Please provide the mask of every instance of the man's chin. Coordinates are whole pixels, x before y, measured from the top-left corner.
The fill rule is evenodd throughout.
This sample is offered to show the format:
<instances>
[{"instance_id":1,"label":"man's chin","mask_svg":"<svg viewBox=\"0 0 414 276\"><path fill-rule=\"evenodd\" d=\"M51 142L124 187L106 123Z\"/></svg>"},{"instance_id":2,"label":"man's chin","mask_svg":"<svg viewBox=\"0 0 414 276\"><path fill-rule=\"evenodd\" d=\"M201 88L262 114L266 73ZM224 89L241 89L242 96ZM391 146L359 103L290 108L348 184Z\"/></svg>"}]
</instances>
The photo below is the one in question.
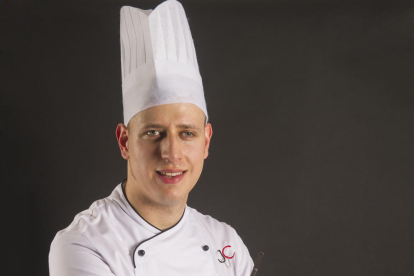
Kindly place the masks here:
<instances>
[{"instance_id":1,"label":"man's chin","mask_svg":"<svg viewBox=\"0 0 414 276\"><path fill-rule=\"evenodd\" d=\"M172 206L170 207L176 206L181 204L185 204L188 197L188 195L184 195L180 194L181 195L173 194L166 194L168 195L163 195L161 200L161 204L165 206Z\"/></svg>"}]
</instances>

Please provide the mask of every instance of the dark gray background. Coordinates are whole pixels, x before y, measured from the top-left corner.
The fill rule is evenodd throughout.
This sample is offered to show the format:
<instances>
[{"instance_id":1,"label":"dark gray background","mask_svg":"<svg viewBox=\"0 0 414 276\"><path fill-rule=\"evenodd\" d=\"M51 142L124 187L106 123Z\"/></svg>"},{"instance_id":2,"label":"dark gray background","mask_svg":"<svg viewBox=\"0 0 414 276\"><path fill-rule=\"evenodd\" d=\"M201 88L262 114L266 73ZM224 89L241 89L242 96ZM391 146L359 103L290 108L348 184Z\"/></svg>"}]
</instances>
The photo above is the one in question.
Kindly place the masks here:
<instances>
[{"instance_id":1,"label":"dark gray background","mask_svg":"<svg viewBox=\"0 0 414 276\"><path fill-rule=\"evenodd\" d=\"M183 1L196 47L209 113L214 132L210 152L200 179L190 195L188 205L234 227L249 249L253 259L260 250L266 253L258 276L315 275L414 275L413 171L414 65L414 3L393 1L243 1ZM116 124L123 122L120 63L119 10L123 4L146 9L153 8L162 1L9 1L0 2L0 153L3 214L2 227L8 234L3 236L2 249L7 255L7 275L47 275L49 246L56 232L68 226L78 212L88 208L93 201L107 196L126 176L126 161L121 157L115 135Z\"/></svg>"}]
</instances>

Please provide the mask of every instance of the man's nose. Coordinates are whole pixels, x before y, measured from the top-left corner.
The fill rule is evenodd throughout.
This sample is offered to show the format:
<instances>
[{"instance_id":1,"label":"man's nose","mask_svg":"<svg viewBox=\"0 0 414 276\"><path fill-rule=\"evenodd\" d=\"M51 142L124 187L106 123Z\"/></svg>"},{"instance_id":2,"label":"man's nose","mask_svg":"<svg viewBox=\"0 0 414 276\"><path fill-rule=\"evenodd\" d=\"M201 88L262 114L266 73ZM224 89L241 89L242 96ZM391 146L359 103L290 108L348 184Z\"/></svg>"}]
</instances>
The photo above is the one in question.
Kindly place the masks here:
<instances>
[{"instance_id":1,"label":"man's nose","mask_svg":"<svg viewBox=\"0 0 414 276\"><path fill-rule=\"evenodd\" d=\"M177 136L173 134L169 133L161 142L160 147L161 145L161 155L163 159L168 159L170 162L175 163L181 161L182 157L181 142Z\"/></svg>"}]
</instances>

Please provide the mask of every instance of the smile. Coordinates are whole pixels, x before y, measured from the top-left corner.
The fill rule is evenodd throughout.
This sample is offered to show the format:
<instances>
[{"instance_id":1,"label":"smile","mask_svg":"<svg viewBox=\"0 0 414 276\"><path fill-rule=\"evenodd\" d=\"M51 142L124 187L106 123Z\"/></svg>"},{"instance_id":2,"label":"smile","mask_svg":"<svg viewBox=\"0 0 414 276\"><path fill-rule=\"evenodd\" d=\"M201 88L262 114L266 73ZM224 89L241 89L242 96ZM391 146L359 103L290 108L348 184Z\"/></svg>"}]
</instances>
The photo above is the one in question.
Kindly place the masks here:
<instances>
[{"instance_id":1,"label":"smile","mask_svg":"<svg viewBox=\"0 0 414 276\"><path fill-rule=\"evenodd\" d=\"M182 179L185 175L186 171L176 172L172 173L162 172L156 171L159 178L166 184L175 184L181 181Z\"/></svg>"},{"instance_id":2,"label":"smile","mask_svg":"<svg viewBox=\"0 0 414 276\"><path fill-rule=\"evenodd\" d=\"M157 171L158 174L164 175L171 178L172 177L183 174L185 171L178 173L171 173L159 172Z\"/></svg>"}]
</instances>

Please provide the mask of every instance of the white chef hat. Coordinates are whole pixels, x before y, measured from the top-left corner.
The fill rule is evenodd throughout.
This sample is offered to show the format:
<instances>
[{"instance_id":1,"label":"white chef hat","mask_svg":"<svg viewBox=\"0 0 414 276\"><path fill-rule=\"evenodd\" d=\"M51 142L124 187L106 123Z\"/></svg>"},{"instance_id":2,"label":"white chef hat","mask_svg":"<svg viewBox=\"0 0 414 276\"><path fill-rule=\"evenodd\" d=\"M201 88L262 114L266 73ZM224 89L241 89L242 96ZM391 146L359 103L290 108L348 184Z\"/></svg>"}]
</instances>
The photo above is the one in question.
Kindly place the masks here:
<instances>
[{"instance_id":1,"label":"white chef hat","mask_svg":"<svg viewBox=\"0 0 414 276\"><path fill-rule=\"evenodd\" d=\"M181 3L175 0L166 0L153 10L143 10L129 6L123 6L120 11L120 30L122 85L124 116L125 126L135 114L150 107L164 104L177 103L191 103L199 107L206 116L207 123L208 117L201 76L199 70L193 41L185 12Z\"/></svg>"}]
</instances>

